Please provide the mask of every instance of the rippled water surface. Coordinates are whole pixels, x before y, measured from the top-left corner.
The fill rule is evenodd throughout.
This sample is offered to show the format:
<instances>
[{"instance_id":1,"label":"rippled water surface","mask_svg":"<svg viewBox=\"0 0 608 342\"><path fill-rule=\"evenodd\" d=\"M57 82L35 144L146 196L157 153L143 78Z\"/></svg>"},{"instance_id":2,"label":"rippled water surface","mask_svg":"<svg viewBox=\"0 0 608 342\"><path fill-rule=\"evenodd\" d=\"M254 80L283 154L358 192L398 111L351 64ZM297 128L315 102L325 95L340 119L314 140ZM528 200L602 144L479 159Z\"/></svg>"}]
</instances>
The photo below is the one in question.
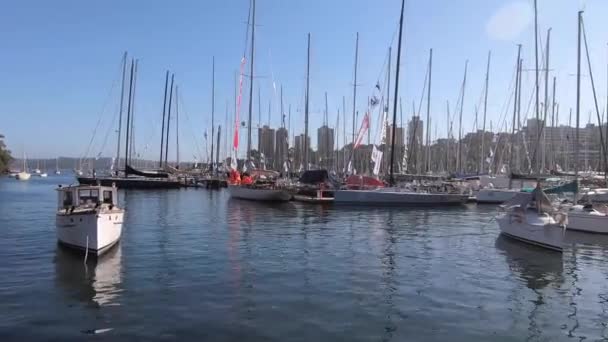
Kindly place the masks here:
<instances>
[{"instance_id":1,"label":"rippled water surface","mask_svg":"<svg viewBox=\"0 0 608 342\"><path fill-rule=\"evenodd\" d=\"M82 257L57 246L54 232L55 184L71 182L71 177L51 177L23 182L1 177L0 181L0 340L31 339L83 340L96 333L95 339L178 339L224 341L470 341L478 340L519 341L600 340L608 336L607 238L582 235L560 255L498 237L494 207L474 206L447 209L359 208L305 205L300 203L264 204L230 199L226 191L186 190L121 192L121 204L127 210L121 243L96 262L83 263Z\"/></svg>"}]
</instances>

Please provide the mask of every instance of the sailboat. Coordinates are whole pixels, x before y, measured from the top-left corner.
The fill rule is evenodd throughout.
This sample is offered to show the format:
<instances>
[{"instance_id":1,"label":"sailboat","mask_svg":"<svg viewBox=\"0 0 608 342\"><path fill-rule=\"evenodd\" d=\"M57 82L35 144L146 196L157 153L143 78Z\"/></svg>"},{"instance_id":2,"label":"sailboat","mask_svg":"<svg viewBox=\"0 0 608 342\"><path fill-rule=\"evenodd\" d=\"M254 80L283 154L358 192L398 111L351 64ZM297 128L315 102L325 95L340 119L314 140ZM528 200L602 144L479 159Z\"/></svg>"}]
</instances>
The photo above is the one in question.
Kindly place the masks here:
<instances>
[{"instance_id":1,"label":"sailboat","mask_svg":"<svg viewBox=\"0 0 608 342\"><path fill-rule=\"evenodd\" d=\"M61 173L59 169L58 162L58 158L56 158L56 168L55 173L56 175L60 175Z\"/></svg>"},{"instance_id":2,"label":"sailboat","mask_svg":"<svg viewBox=\"0 0 608 342\"><path fill-rule=\"evenodd\" d=\"M38 159L37 161L37 166L35 170L34 171L35 174L40 175L42 173L40 169L40 163Z\"/></svg>"},{"instance_id":3,"label":"sailboat","mask_svg":"<svg viewBox=\"0 0 608 342\"><path fill-rule=\"evenodd\" d=\"M46 161L43 161L43 170L39 175L39 176L44 178L48 177L48 173L46 171Z\"/></svg>"},{"instance_id":4,"label":"sailboat","mask_svg":"<svg viewBox=\"0 0 608 342\"><path fill-rule=\"evenodd\" d=\"M553 210L550 202L538 185L532 193L521 192L516 194L513 199L501 206L504 212L497 220L501 233L506 236L528 243L556 251L561 252L565 233L565 215L561 215L560 222L550 214Z\"/></svg>"},{"instance_id":5,"label":"sailboat","mask_svg":"<svg viewBox=\"0 0 608 342\"><path fill-rule=\"evenodd\" d=\"M393 128L391 142L390 175L390 187L379 186L372 189L348 189L338 190L334 192L334 203L339 204L382 205L402 205L406 206L419 205L460 205L465 203L468 198L468 194L462 193L455 188L450 191L437 192L430 189L426 191L413 188L404 188L396 187L394 180L395 136L395 130ZM403 0L401 8L396 68L394 106L393 107L393 127L397 127L396 122L400 64L403 23L405 1ZM366 113L359 134L368 128L369 118ZM353 149L357 146L357 141L353 145Z\"/></svg>"},{"instance_id":6,"label":"sailboat","mask_svg":"<svg viewBox=\"0 0 608 342\"><path fill-rule=\"evenodd\" d=\"M572 205L567 212L568 218L567 226L569 229L593 233L601 233L608 234L608 216L607 212L601 212L593 208L592 201L585 205ZM580 50L581 48L580 33L583 29L582 12L579 12L579 40L578 44L579 54L577 77L577 93L576 124L575 147L575 180L578 185L579 176L579 137L580 115ZM575 192L574 203L577 204L578 194L578 186ZM593 80L592 72L590 68L591 80ZM592 82L593 91L595 96L595 89ZM589 200L588 194L586 199Z\"/></svg>"},{"instance_id":7,"label":"sailboat","mask_svg":"<svg viewBox=\"0 0 608 342\"><path fill-rule=\"evenodd\" d=\"M27 171L27 161L26 156L24 151L23 156L23 167L21 172L17 173L16 178L16 179L25 181L30 179L31 178L31 174L28 172Z\"/></svg>"},{"instance_id":8,"label":"sailboat","mask_svg":"<svg viewBox=\"0 0 608 342\"><path fill-rule=\"evenodd\" d=\"M228 186L228 190L232 198L262 201L289 201L291 198L291 194L285 190L276 186L274 180L279 174L273 171L261 170L254 170L249 173L252 178L265 179L262 182L254 181L253 184L242 184L238 182L231 182ZM255 26L255 0L252 0L251 23L251 35L250 76L248 127L247 162L251 156L251 141L253 93L253 74ZM242 57L241 64L239 95L237 102L237 111L235 123L235 137L234 141L235 157L238 150L238 113L240 109L240 103L242 88L242 80L244 72L245 56ZM232 169L236 170L236 165L233 165ZM271 181L264 181L267 179Z\"/></svg>"}]
</instances>

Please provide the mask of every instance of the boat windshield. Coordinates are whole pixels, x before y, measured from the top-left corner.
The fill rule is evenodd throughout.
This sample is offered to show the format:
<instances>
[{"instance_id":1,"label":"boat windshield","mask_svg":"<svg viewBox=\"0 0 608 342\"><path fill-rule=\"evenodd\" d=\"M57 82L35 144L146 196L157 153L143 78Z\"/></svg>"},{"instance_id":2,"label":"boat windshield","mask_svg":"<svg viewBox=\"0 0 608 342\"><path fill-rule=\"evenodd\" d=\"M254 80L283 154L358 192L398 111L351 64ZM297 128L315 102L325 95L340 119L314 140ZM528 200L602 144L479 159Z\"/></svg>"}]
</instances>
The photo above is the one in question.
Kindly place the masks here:
<instances>
[{"instance_id":1,"label":"boat windshield","mask_svg":"<svg viewBox=\"0 0 608 342\"><path fill-rule=\"evenodd\" d=\"M103 203L108 204L113 204L113 199L112 201L113 196L112 191L106 190L104 190L103 193Z\"/></svg>"},{"instance_id":2,"label":"boat windshield","mask_svg":"<svg viewBox=\"0 0 608 342\"><path fill-rule=\"evenodd\" d=\"M79 205L92 205L97 204L97 203L99 199L99 190L95 189L83 189L78 191L79 201Z\"/></svg>"}]
</instances>

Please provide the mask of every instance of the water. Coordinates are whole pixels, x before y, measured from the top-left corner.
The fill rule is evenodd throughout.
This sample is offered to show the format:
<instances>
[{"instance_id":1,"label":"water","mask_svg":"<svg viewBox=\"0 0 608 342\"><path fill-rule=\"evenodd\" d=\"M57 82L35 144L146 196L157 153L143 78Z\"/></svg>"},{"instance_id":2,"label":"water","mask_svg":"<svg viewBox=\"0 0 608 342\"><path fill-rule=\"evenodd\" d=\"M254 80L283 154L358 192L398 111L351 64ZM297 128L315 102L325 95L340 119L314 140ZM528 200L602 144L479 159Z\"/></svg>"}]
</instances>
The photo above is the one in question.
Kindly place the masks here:
<instances>
[{"instance_id":1,"label":"water","mask_svg":"<svg viewBox=\"0 0 608 342\"><path fill-rule=\"evenodd\" d=\"M597 235L587 239L600 245L573 244L562 255L530 247L498 236L494 207L471 206L449 209L369 209L286 204L262 204L229 199L228 193L202 190L132 191L121 193L122 204L127 210L121 243L99 261L84 265L82 257L57 246L54 232L55 184L71 182L71 177L50 175L48 179L34 178L26 183L2 177L0 184L0 340L33 339L81 340L90 337L109 340L166 339L229 341L405 341L471 341L475 340L520 341L600 340L608 337L608 268L606 243Z\"/></svg>"}]
</instances>

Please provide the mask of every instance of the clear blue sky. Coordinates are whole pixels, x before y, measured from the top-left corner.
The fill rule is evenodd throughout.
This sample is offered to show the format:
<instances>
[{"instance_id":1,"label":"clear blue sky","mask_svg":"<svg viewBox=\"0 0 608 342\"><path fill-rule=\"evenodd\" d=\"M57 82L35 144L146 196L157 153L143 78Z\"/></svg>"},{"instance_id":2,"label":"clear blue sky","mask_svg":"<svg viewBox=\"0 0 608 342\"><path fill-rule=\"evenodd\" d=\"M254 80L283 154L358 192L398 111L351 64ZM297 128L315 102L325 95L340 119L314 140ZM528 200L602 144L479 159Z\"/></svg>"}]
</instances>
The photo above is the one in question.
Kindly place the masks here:
<instances>
[{"instance_id":1,"label":"clear blue sky","mask_svg":"<svg viewBox=\"0 0 608 342\"><path fill-rule=\"evenodd\" d=\"M211 60L216 57L216 117L225 134L226 101L233 116L234 76L244 49L248 0L209 1L40 1L6 1L0 13L0 39L3 48L0 54L0 113L8 145L19 156L24 146L30 157L83 156L97 122L101 118L89 155L112 156L115 152L120 59L123 51L141 60L136 103L136 146L148 158L158 158L164 72L169 69L175 72L181 95L181 160L197 155L195 139L205 155L204 130L210 130ZM330 125L335 125L337 109L341 108L342 96L346 96L348 132L352 124L351 113L355 33L360 32L358 110L362 112L380 73L390 44L396 49L395 34L397 29L400 0L367 1L363 0L257 0L256 73L259 77L254 84L261 89L263 122L267 121L269 99L273 106L271 125L279 125L278 87L283 84L285 109L292 105L292 131L298 134L303 131L303 102L306 60L306 33L312 33L311 64L310 128L314 133L322 121L325 90L329 96ZM474 129L474 108L481 97L488 49L493 51L487 116L496 131L513 74L517 42L524 45L525 68L534 68L532 0L407 0L400 91L407 119L411 114L412 101L419 102L425 74L429 47L434 49L432 121L438 124L438 136L446 135L445 103L448 99L453 107L457 99L465 60L470 60L463 121L465 133ZM601 109L606 103L606 63L608 31L604 16L608 11L608 0L539 0L539 27L544 45L547 27L552 27L551 76L557 76L561 122L567 122L567 109L574 106L576 60L577 11L583 8ZM583 78L583 122L593 107L588 78ZM531 94L534 78L531 72L524 76L524 103ZM248 99L245 95L240 118L246 118ZM254 103L254 125L257 125L257 88ZM175 158L173 143L169 159ZM312 134L312 144L316 146L316 134ZM273 79L277 87L277 95L273 89ZM583 74L589 75L584 64Z\"/></svg>"}]
</instances>

